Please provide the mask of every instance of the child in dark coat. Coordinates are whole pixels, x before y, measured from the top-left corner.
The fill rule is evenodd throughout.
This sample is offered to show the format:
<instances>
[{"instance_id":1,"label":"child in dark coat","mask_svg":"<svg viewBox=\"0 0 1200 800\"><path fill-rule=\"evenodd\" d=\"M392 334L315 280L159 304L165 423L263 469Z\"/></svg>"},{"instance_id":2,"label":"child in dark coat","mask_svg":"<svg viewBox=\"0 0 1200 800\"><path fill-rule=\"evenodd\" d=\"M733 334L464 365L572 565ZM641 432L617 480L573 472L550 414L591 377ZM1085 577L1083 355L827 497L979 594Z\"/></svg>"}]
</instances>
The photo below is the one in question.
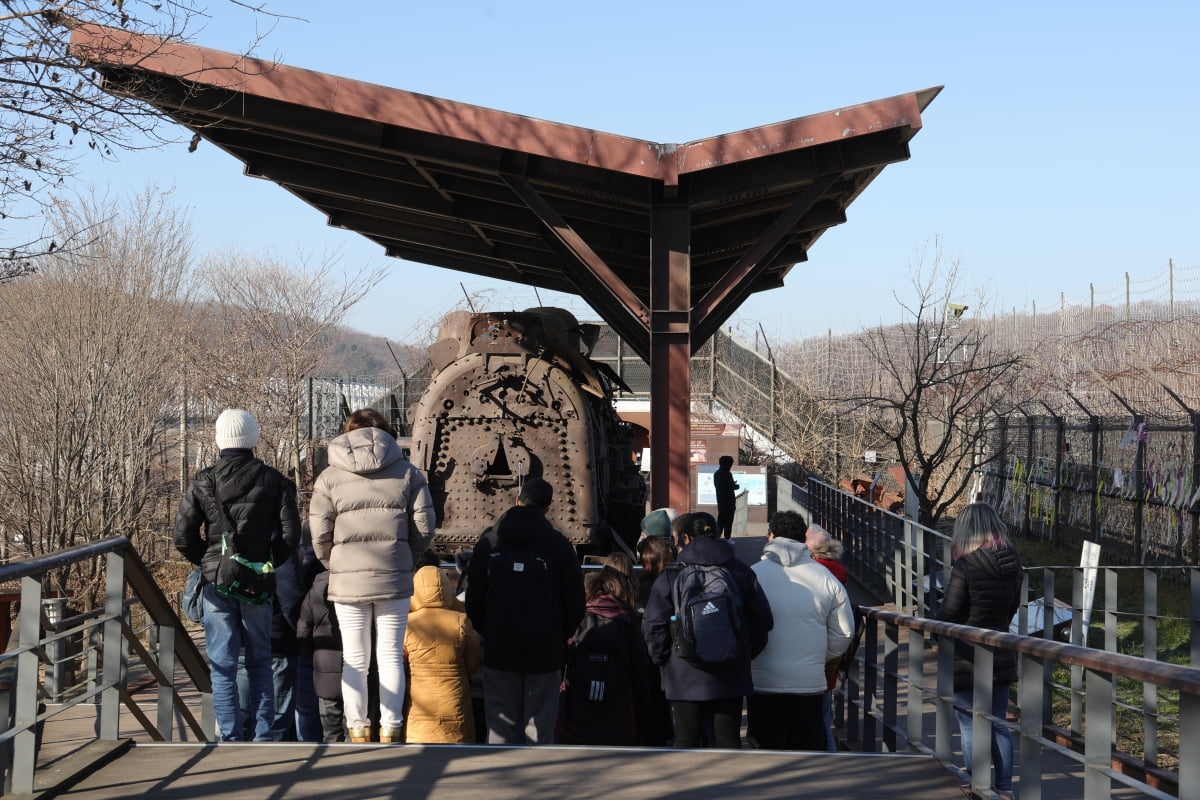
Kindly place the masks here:
<instances>
[{"instance_id":1,"label":"child in dark coat","mask_svg":"<svg viewBox=\"0 0 1200 800\"><path fill-rule=\"evenodd\" d=\"M341 681L342 671L342 640L333 604L327 600L329 573L324 570L314 578L312 586L304 598L295 635L312 654L313 680L323 732L323 742L345 742Z\"/></svg>"},{"instance_id":2,"label":"child in dark coat","mask_svg":"<svg viewBox=\"0 0 1200 800\"><path fill-rule=\"evenodd\" d=\"M649 660L637 621L632 582L613 567L606 566L589 575L585 585L586 613L570 643L560 695L555 741L561 744L640 745L645 743L646 720L644 716L649 697Z\"/></svg>"}]
</instances>

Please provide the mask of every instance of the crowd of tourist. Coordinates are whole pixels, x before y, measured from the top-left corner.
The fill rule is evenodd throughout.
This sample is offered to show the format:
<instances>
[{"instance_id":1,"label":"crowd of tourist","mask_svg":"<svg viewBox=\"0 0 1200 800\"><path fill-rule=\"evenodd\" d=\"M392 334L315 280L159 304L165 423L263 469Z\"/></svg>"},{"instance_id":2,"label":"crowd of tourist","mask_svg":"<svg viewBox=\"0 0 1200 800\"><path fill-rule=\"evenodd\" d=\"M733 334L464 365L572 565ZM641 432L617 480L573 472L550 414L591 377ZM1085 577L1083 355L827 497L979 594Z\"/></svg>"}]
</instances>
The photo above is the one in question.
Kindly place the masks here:
<instances>
[{"instance_id":1,"label":"crowd of tourist","mask_svg":"<svg viewBox=\"0 0 1200 800\"><path fill-rule=\"evenodd\" d=\"M828 719L829 676L854 636L854 621L834 540L793 512L774 514L761 561L751 566L737 559L725 525L707 513L657 509L645 517L635 559L617 552L595 564L581 565L571 544L546 518L555 495L551 484L534 476L523 481L514 505L450 564L428 553L436 521L425 476L408 462L384 416L369 409L353 413L329 447L329 465L310 488L306 516L299 513L296 486L253 456L258 426L247 412L230 408L217 419L218 464L196 474L177 517L175 544L201 571L202 617L213 674L214 705L221 740L417 743L569 744L739 748L744 716L751 747L824 750L832 745ZM238 594L228 573L232 559L259 569L238 579L270 587L266 594Z\"/></svg>"}]
</instances>

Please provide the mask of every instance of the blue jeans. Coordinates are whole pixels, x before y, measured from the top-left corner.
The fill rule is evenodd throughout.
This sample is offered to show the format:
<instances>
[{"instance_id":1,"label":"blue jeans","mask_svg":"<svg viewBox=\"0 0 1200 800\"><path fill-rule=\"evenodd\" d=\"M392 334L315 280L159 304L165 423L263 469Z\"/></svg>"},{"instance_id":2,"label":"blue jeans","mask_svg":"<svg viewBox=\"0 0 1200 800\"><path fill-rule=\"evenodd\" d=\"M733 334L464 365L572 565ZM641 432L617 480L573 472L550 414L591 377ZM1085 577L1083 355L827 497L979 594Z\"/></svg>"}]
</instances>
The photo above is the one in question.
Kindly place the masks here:
<instances>
[{"instance_id":1,"label":"blue jeans","mask_svg":"<svg viewBox=\"0 0 1200 800\"><path fill-rule=\"evenodd\" d=\"M313 666L311 653L301 652L296 659L295 686L295 711L298 741L321 742L324 736L318 700L313 683Z\"/></svg>"},{"instance_id":2,"label":"blue jeans","mask_svg":"<svg viewBox=\"0 0 1200 800\"><path fill-rule=\"evenodd\" d=\"M219 594L212 583L206 582L203 587L204 624L207 653L211 668L214 711L220 741L242 741L241 711L238 695L237 678L239 655L243 656L248 676L249 706L254 723L254 741L270 741L275 712L270 635L273 610L271 604L255 605L238 601Z\"/></svg>"},{"instance_id":3,"label":"blue jeans","mask_svg":"<svg viewBox=\"0 0 1200 800\"><path fill-rule=\"evenodd\" d=\"M269 741L297 741L296 725L295 658L286 656L272 656L271 663L273 691L275 707L274 716L270 731ZM249 710L249 678L243 662L239 660L238 683L239 700L244 740L254 738L253 718Z\"/></svg>"},{"instance_id":4,"label":"blue jeans","mask_svg":"<svg viewBox=\"0 0 1200 800\"><path fill-rule=\"evenodd\" d=\"M1000 791L1012 792L1013 754L1013 744L1008 728L992 722L991 753L995 778L993 789ZM955 690L954 696L955 714L959 725L965 770L971 772L972 767L973 717L973 689ZM997 719L1005 719L1009 701L1010 683L996 683L993 688L990 714Z\"/></svg>"},{"instance_id":5,"label":"blue jeans","mask_svg":"<svg viewBox=\"0 0 1200 800\"><path fill-rule=\"evenodd\" d=\"M836 739L834 736L832 726L832 712L833 690L827 690L824 694L822 706L822 711L825 722L826 736L826 746L827 752L837 752L838 748Z\"/></svg>"}]
</instances>

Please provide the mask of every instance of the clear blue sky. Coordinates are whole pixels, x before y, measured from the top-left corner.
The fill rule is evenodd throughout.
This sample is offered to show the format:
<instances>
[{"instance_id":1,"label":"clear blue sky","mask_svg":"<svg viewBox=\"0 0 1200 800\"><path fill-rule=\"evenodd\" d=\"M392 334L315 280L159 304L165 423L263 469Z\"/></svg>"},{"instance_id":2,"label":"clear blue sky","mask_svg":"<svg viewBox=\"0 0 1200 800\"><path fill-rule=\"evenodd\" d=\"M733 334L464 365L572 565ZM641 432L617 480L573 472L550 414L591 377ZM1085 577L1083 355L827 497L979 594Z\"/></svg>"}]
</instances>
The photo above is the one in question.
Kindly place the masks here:
<instances>
[{"instance_id":1,"label":"clear blue sky","mask_svg":"<svg viewBox=\"0 0 1200 800\"><path fill-rule=\"evenodd\" d=\"M967 282L991 285L998 308L1058 307L1060 294L1085 303L1090 283L1103 290L1165 269L1169 258L1189 267L1200 263L1200 74L1195 53L1200 34L1200 4L1182 2L1115 3L823 2L764 0L754 3L663 0L570 2L343 3L271 0L269 9L304 19L278 21L259 53L291 65L507 111L659 142L683 142L941 85L947 87L923 115L924 128L911 142L911 160L888 167L849 208L848 222L827 232L790 274L785 288L755 295L731 320L736 332L750 336L759 324L777 340L848 331L902 317L892 290L906 291L908 266L931 237L939 237L947 255L960 258ZM241 175L240 164L205 143L192 155L180 145L161 152L124 154L118 169L93 169L94 182L136 188L151 178L175 187L193 213L201 248L340 249L348 263L388 264L389 278L348 320L354 328L402 342L423 339L412 323L461 302L463 291L495 289L496 306L534 305L532 290L384 257L379 247L351 233L328 229L322 216L275 185ZM241 50L252 40L256 23L250 15L213 0L212 19L194 42L219 49ZM565 298L542 292L543 302L563 304Z\"/></svg>"}]
</instances>

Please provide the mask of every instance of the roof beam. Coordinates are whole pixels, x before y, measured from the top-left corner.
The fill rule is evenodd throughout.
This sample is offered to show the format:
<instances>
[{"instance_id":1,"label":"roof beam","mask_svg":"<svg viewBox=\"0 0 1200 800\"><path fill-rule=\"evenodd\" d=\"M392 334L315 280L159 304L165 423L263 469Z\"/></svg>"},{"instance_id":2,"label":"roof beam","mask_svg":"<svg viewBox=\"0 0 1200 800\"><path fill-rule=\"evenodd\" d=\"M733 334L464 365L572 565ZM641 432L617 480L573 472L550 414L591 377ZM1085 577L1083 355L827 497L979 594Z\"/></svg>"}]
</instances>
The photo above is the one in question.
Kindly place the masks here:
<instances>
[{"instance_id":1,"label":"roof beam","mask_svg":"<svg viewBox=\"0 0 1200 800\"><path fill-rule=\"evenodd\" d=\"M646 341L649 335L650 315L646 306L592 249L532 187L521 175L505 173L504 178L514 192L542 221L552 241L564 254L564 270L578 287L580 294L609 311L605 318L621 335L633 344ZM645 358L649 355L647 346L643 345L640 352Z\"/></svg>"},{"instance_id":2,"label":"roof beam","mask_svg":"<svg viewBox=\"0 0 1200 800\"><path fill-rule=\"evenodd\" d=\"M796 199L788 211L775 220L759 239L723 276L716 285L707 291L692 310L692 354L713 334L744 300L753 284L793 233L796 225L837 179L836 172L814 180L805 192Z\"/></svg>"}]
</instances>

